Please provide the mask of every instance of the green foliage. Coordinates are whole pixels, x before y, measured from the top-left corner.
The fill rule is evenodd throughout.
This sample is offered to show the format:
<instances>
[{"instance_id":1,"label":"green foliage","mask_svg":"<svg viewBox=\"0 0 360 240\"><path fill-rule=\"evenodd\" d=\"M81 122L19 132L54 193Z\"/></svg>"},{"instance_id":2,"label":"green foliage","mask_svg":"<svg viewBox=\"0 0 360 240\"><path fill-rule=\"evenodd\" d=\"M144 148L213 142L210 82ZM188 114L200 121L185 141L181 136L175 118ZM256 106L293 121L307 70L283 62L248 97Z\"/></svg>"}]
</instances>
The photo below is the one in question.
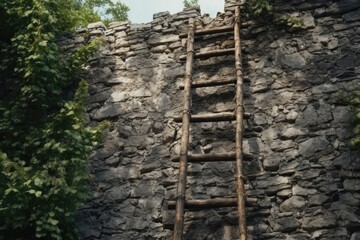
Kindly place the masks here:
<instances>
[{"instance_id":1,"label":"green foliage","mask_svg":"<svg viewBox=\"0 0 360 240\"><path fill-rule=\"evenodd\" d=\"M265 14L267 14L272 11L272 7L268 0L249 0L248 3L249 6L252 12L255 16L259 16Z\"/></svg>"},{"instance_id":2,"label":"green foliage","mask_svg":"<svg viewBox=\"0 0 360 240\"><path fill-rule=\"evenodd\" d=\"M185 8L189 8L199 6L199 0L184 0L183 3Z\"/></svg>"},{"instance_id":3,"label":"green foliage","mask_svg":"<svg viewBox=\"0 0 360 240\"><path fill-rule=\"evenodd\" d=\"M78 23L77 9L73 0L14 0L0 2L1 26L6 34L0 35L0 84L6 89L10 89L6 100L0 98L0 239L76 239L73 216L76 210L88 195L87 183L89 176L85 166L90 152L101 139L101 133L108 123L102 123L95 127L87 127L84 107L87 94L87 84L79 78L87 61L98 48L102 41L95 41L73 53L70 57L66 57L56 43L58 36L64 32L74 28ZM74 88L78 89L70 101L65 101L65 96L69 95Z\"/></svg>"},{"instance_id":4,"label":"green foliage","mask_svg":"<svg viewBox=\"0 0 360 240\"><path fill-rule=\"evenodd\" d=\"M254 17L257 18L261 17L263 21L270 21L277 25L292 31L297 30L303 29L304 28L304 24L302 20L298 17L288 14L275 14L273 11L273 7L269 0L249 0L247 3L250 10Z\"/></svg>"},{"instance_id":5,"label":"green foliage","mask_svg":"<svg viewBox=\"0 0 360 240\"><path fill-rule=\"evenodd\" d=\"M351 106L353 114L352 119L351 119L354 126L354 135L355 135L351 141L350 142L350 146L354 149L360 150L360 88L359 88L354 91L354 97L351 102Z\"/></svg>"},{"instance_id":6,"label":"green foliage","mask_svg":"<svg viewBox=\"0 0 360 240\"><path fill-rule=\"evenodd\" d=\"M274 23L278 25L286 27L292 30L296 30L303 29L304 27L304 22L299 18L298 17L287 14L277 14L275 15L274 16Z\"/></svg>"},{"instance_id":7,"label":"green foliage","mask_svg":"<svg viewBox=\"0 0 360 240\"><path fill-rule=\"evenodd\" d=\"M128 19L128 12L130 9L124 4L119 1L109 0L75 0L75 8L77 12L77 25L83 26L87 26L88 23L93 22L99 21L101 20L105 22L118 21L123 21Z\"/></svg>"}]
</instances>

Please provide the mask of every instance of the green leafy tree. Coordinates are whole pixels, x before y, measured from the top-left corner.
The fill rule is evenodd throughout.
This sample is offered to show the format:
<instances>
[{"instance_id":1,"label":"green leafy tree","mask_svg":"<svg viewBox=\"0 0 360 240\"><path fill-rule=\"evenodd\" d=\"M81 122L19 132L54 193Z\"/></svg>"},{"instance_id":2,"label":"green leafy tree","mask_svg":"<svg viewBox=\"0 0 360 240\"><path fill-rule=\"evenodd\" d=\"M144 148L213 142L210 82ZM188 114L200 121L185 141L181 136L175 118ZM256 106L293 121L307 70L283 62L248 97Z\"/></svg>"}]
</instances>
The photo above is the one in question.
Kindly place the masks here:
<instances>
[{"instance_id":1,"label":"green leafy tree","mask_svg":"<svg viewBox=\"0 0 360 240\"><path fill-rule=\"evenodd\" d=\"M304 25L303 21L299 18L291 15L292 14L284 14L274 13L273 9L273 5L271 4L269 0L248 0L247 3L248 8L254 17L259 19L260 21L271 22L290 31L299 30L303 29ZM258 18L261 17L260 19Z\"/></svg>"},{"instance_id":2,"label":"green leafy tree","mask_svg":"<svg viewBox=\"0 0 360 240\"><path fill-rule=\"evenodd\" d=\"M85 26L89 23L99 21L101 20L105 22L118 21L123 21L128 19L128 15L129 7L119 1L109 0L75 0L75 8L78 12L77 17L78 25Z\"/></svg>"},{"instance_id":3,"label":"green leafy tree","mask_svg":"<svg viewBox=\"0 0 360 240\"><path fill-rule=\"evenodd\" d=\"M183 1L184 7L189 8L199 6L199 0L185 0Z\"/></svg>"},{"instance_id":4,"label":"green leafy tree","mask_svg":"<svg viewBox=\"0 0 360 240\"><path fill-rule=\"evenodd\" d=\"M272 9L272 7L269 1L267 0L249 0L248 2L248 6L249 4L251 10L255 16L258 16L264 14L268 14Z\"/></svg>"},{"instance_id":5,"label":"green leafy tree","mask_svg":"<svg viewBox=\"0 0 360 240\"><path fill-rule=\"evenodd\" d=\"M90 152L101 139L101 133L108 123L102 123L94 127L87 127L84 106L87 95L87 84L81 80L81 72L88 59L96 52L101 41L94 41L76 51L69 57L65 57L62 50L57 44L58 37L63 33L76 27L79 22L79 10L73 0L14 0L0 2L1 27L3 34L0 35L0 84L5 91L0 96L0 240L25 239L77 239L74 227L74 215L76 210L86 198L88 194L88 182L89 174L85 167ZM67 95L77 88L73 98Z\"/></svg>"}]
</instances>

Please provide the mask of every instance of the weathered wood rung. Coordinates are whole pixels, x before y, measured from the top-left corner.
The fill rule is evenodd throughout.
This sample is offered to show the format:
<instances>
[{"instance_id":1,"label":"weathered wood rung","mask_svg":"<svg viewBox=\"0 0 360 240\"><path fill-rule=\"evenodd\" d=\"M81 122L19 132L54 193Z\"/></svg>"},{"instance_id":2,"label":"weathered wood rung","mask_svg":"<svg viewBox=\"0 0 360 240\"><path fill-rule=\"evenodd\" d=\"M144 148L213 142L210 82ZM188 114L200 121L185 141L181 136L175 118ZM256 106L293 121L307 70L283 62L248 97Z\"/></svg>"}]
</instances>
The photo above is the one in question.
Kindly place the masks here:
<instances>
[{"instance_id":1,"label":"weathered wood rung","mask_svg":"<svg viewBox=\"0 0 360 240\"><path fill-rule=\"evenodd\" d=\"M200 29L195 31L195 36L200 36L214 34L222 33L233 32L234 30L234 26L232 25L228 26L216 27L205 29ZM241 25L242 28L246 28L254 25L256 24L252 21L247 21L249 22L242 22ZM181 38L187 38L188 35L185 31L184 33L180 33L179 36Z\"/></svg>"},{"instance_id":2,"label":"weathered wood rung","mask_svg":"<svg viewBox=\"0 0 360 240\"><path fill-rule=\"evenodd\" d=\"M190 122L211 122L230 121L235 121L236 119L236 114L233 112L225 112L221 113L215 113L203 114L191 115L190 118ZM176 116L174 119L175 122L182 122L182 116ZM244 113L244 119L248 119L251 118L252 114L250 113Z\"/></svg>"},{"instance_id":3,"label":"weathered wood rung","mask_svg":"<svg viewBox=\"0 0 360 240\"><path fill-rule=\"evenodd\" d=\"M198 88L205 87L218 86L232 84L236 84L237 79L235 78L229 78L227 79L219 79L208 81L201 80L192 83L192 88ZM179 88L181 90L185 89L184 88L184 85L180 85Z\"/></svg>"},{"instance_id":4,"label":"weathered wood rung","mask_svg":"<svg viewBox=\"0 0 360 240\"><path fill-rule=\"evenodd\" d=\"M194 54L194 58L197 59L206 59L212 57L222 56L227 55L232 55L235 53L235 49L234 48L230 48L228 49L218 49L206 52L199 52ZM179 60L186 60L187 56L186 54L179 56Z\"/></svg>"},{"instance_id":5,"label":"weathered wood rung","mask_svg":"<svg viewBox=\"0 0 360 240\"><path fill-rule=\"evenodd\" d=\"M197 210L208 209L226 207L237 207L237 199L235 198L213 198L215 199L195 200L186 200L185 203L185 207L186 209ZM246 198L246 204L249 206L253 206L257 203L257 199L255 198ZM177 202L173 201L168 201L168 208L170 209L174 209Z\"/></svg>"},{"instance_id":6,"label":"weathered wood rung","mask_svg":"<svg viewBox=\"0 0 360 240\"><path fill-rule=\"evenodd\" d=\"M228 153L208 154L188 154L188 162L209 162L228 161L235 161L236 159L236 152L230 152ZM254 156L250 154L244 154L243 156L244 160L250 160L254 159ZM173 162L179 162L180 157L179 156L175 156L171 158L172 163Z\"/></svg>"},{"instance_id":7,"label":"weathered wood rung","mask_svg":"<svg viewBox=\"0 0 360 240\"><path fill-rule=\"evenodd\" d=\"M200 29L195 31L195 36L200 36L214 34L221 33L232 32L234 31L234 27L232 26L225 26L223 27L217 27L205 29ZM182 33L178 36L181 38L187 38L188 33Z\"/></svg>"}]
</instances>

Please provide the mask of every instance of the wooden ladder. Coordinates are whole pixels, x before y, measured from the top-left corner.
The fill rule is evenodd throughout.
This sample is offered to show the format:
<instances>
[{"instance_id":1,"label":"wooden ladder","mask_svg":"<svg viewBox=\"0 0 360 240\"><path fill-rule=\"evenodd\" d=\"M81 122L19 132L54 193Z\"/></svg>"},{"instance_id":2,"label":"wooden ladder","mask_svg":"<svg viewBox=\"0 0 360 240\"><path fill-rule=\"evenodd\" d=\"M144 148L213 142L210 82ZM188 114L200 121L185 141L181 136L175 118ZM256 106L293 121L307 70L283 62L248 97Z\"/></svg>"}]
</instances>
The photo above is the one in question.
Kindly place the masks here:
<instances>
[{"instance_id":1,"label":"wooden ladder","mask_svg":"<svg viewBox=\"0 0 360 240\"><path fill-rule=\"evenodd\" d=\"M241 58L240 23L240 7L236 7L234 26L220 27L209 29L195 30L194 19L189 18L188 34L179 34L183 38L187 37L187 54L179 57L184 61L186 58L185 84L180 88L184 90L184 103L182 117L175 117L175 122L182 122L182 130L180 156L172 159L172 161L179 162L179 171L176 201L168 201L169 208L176 207L174 226L173 240L182 240L183 236L184 222L184 214L185 208L190 209L196 209L222 207L237 207L240 240L246 240L247 234L244 184L243 167L243 158L244 156L242 147L244 127L243 126L243 120L251 115L244 112L243 95L243 82L244 82ZM234 161L236 159L236 170L237 198L219 198L203 200L186 200L185 198L187 171L187 166L188 162ZM189 132L190 122L212 122L215 121L236 121L236 151L231 153L213 154L189 154ZM226 84L236 84L236 108L234 112L230 112L211 114L191 115L190 107L191 105L191 89L195 88L224 85ZM213 81L200 81L192 83L192 77L193 61L197 58L204 59L217 56L229 55L230 54L235 54L235 59L236 77L229 79L224 79ZM231 32L234 31L235 48L218 50L202 53L194 53L194 37L198 36L221 33ZM255 200L248 199L249 202L254 202Z\"/></svg>"}]
</instances>

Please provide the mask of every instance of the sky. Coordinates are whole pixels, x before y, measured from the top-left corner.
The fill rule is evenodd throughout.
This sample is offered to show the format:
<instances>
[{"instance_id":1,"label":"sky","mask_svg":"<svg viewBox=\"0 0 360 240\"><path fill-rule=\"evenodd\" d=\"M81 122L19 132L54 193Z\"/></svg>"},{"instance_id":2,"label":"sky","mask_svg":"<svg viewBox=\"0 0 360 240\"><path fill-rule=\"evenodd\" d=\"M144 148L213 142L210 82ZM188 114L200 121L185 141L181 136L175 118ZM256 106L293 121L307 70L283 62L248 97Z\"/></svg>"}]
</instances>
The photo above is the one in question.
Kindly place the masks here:
<instances>
[{"instance_id":1,"label":"sky","mask_svg":"<svg viewBox=\"0 0 360 240\"><path fill-rule=\"evenodd\" d=\"M168 11L172 14L182 11L183 7L183 0L121 0L121 2L127 5L130 9L129 16L129 20L133 23L147 23L153 21L153 14L159 12ZM199 3L201 7L201 14L209 13L211 17L215 17L217 12L223 12L224 6L224 0L200 0Z\"/></svg>"}]
</instances>

